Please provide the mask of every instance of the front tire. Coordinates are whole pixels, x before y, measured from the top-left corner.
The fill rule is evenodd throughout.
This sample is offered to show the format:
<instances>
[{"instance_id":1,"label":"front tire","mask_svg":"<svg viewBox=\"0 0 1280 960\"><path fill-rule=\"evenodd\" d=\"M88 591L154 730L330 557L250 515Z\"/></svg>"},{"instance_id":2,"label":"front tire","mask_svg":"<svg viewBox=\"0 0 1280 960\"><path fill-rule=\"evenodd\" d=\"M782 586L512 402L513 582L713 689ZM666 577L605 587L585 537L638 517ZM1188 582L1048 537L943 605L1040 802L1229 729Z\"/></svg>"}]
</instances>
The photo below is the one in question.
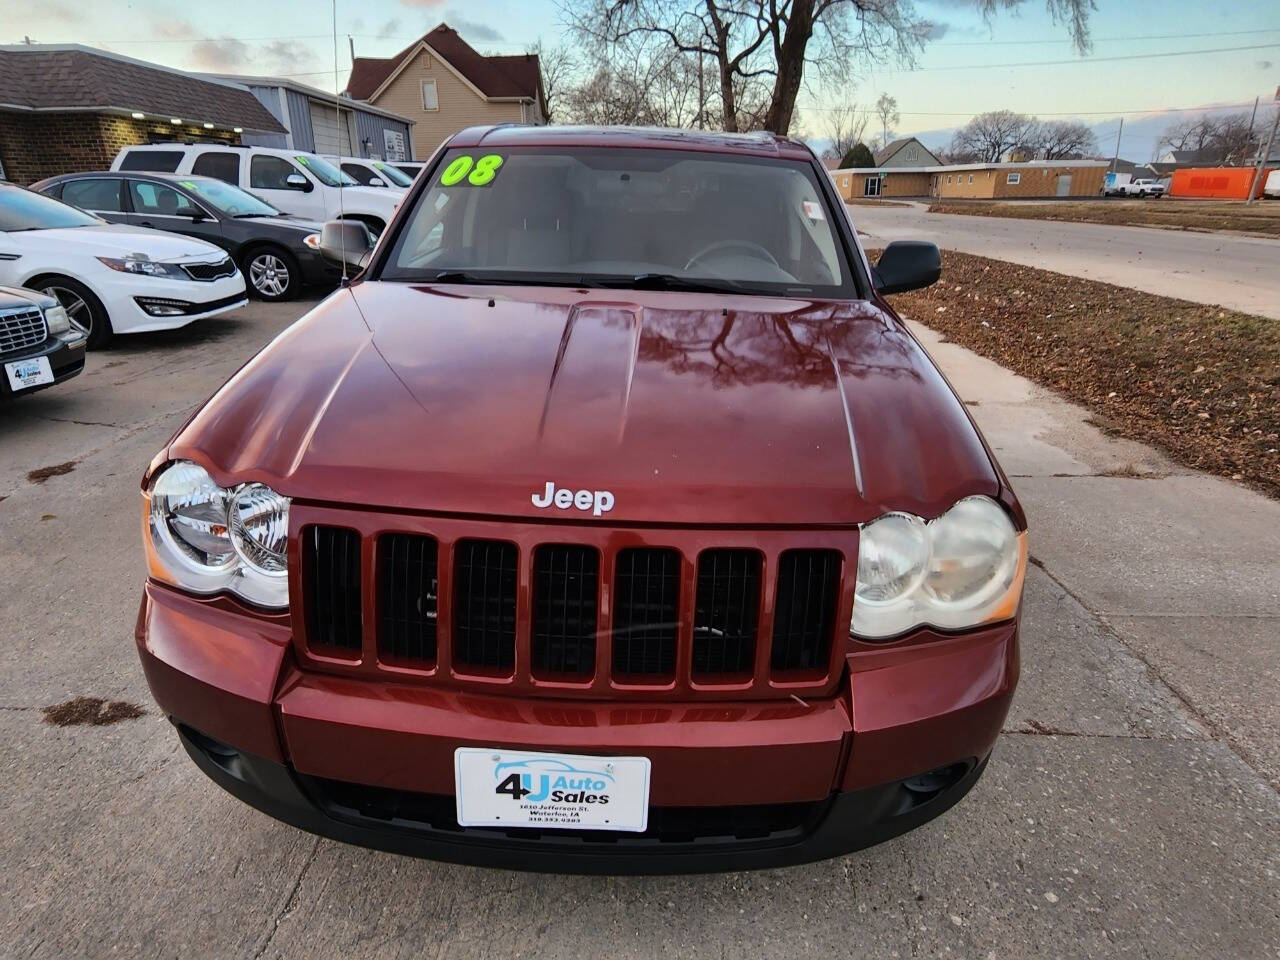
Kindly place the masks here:
<instances>
[{"instance_id":1,"label":"front tire","mask_svg":"<svg viewBox=\"0 0 1280 960\"><path fill-rule=\"evenodd\" d=\"M37 290L58 300L67 312L71 321L87 331L87 349L101 349L111 342L114 332L107 312L99 299L84 284L68 277L57 275L47 275L34 278L26 283L27 288Z\"/></svg>"},{"instance_id":2,"label":"front tire","mask_svg":"<svg viewBox=\"0 0 1280 960\"><path fill-rule=\"evenodd\" d=\"M270 302L286 301L296 297L301 286L300 272L296 259L287 251L277 246L259 246L249 250L242 258L241 268L249 291L257 298Z\"/></svg>"}]
</instances>

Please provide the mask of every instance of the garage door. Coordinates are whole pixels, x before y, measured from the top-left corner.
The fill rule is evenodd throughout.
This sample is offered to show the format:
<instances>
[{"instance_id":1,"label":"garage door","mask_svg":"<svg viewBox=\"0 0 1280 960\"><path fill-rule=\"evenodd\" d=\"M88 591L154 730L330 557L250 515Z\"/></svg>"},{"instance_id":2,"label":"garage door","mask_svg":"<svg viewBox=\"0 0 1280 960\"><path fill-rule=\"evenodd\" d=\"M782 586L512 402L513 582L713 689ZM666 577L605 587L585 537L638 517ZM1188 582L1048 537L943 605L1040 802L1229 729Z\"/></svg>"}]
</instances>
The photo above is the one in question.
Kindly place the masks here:
<instances>
[{"instance_id":1,"label":"garage door","mask_svg":"<svg viewBox=\"0 0 1280 960\"><path fill-rule=\"evenodd\" d=\"M340 123L337 109L313 101L310 108L316 153L347 156L353 155L348 124L344 116Z\"/></svg>"}]
</instances>

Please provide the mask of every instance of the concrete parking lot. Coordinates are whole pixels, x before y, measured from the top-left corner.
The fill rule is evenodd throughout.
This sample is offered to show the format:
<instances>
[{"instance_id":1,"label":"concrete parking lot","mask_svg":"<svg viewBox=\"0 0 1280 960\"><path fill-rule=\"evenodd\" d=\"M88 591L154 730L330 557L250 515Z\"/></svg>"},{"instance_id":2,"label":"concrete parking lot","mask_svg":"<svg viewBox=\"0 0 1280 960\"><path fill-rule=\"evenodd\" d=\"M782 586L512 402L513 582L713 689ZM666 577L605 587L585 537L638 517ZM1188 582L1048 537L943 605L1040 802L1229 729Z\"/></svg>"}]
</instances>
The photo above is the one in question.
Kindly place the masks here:
<instances>
[{"instance_id":1,"label":"concrete parking lot","mask_svg":"<svg viewBox=\"0 0 1280 960\"><path fill-rule=\"evenodd\" d=\"M922 329L923 337L982 425L1027 506L1035 563L1027 584L1022 685L987 775L958 807L915 833L844 859L778 871L670 878L595 878L518 874L437 864L352 848L295 831L235 802L198 773L150 702L131 638L144 569L139 542L138 480L143 467L190 412L308 305L253 306L175 333L121 339L115 349L94 355L79 379L0 409L0 807L0 864L9 894L0 901L0 956L291 957L787 957L819 954L888 957L1280 957L1280 675L1280 505L1227 482L1179 469L1151 449L1100 435L1077 409ZM128 701L149 712L109 726L54 726L43 721L42 708L81 695Z\"/></svg>"}]
</instances>

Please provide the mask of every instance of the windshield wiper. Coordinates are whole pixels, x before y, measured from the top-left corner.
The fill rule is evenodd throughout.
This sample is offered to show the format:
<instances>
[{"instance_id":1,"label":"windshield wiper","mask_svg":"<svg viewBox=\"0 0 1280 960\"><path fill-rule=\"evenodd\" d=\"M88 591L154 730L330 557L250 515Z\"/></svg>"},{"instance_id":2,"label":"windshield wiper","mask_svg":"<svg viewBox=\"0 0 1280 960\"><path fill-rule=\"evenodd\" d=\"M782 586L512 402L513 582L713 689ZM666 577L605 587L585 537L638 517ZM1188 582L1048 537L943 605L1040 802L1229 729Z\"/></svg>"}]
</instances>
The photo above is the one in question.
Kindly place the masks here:
<instances>
[{"instance_id":1,"label":"windshield wiper","mask_svg":"<svg viewBox=\"0 0 1280 960\"><path fill-rule=\"evenodd\" d=\"M628 281L624 281L616 285L632 286L637 289L662 290L673 290L697 292L734 293L742 292L747 288L741 283L733 280L684 277L672 274L647 272L635 275Z\"/></svg>"}]
</instances>

